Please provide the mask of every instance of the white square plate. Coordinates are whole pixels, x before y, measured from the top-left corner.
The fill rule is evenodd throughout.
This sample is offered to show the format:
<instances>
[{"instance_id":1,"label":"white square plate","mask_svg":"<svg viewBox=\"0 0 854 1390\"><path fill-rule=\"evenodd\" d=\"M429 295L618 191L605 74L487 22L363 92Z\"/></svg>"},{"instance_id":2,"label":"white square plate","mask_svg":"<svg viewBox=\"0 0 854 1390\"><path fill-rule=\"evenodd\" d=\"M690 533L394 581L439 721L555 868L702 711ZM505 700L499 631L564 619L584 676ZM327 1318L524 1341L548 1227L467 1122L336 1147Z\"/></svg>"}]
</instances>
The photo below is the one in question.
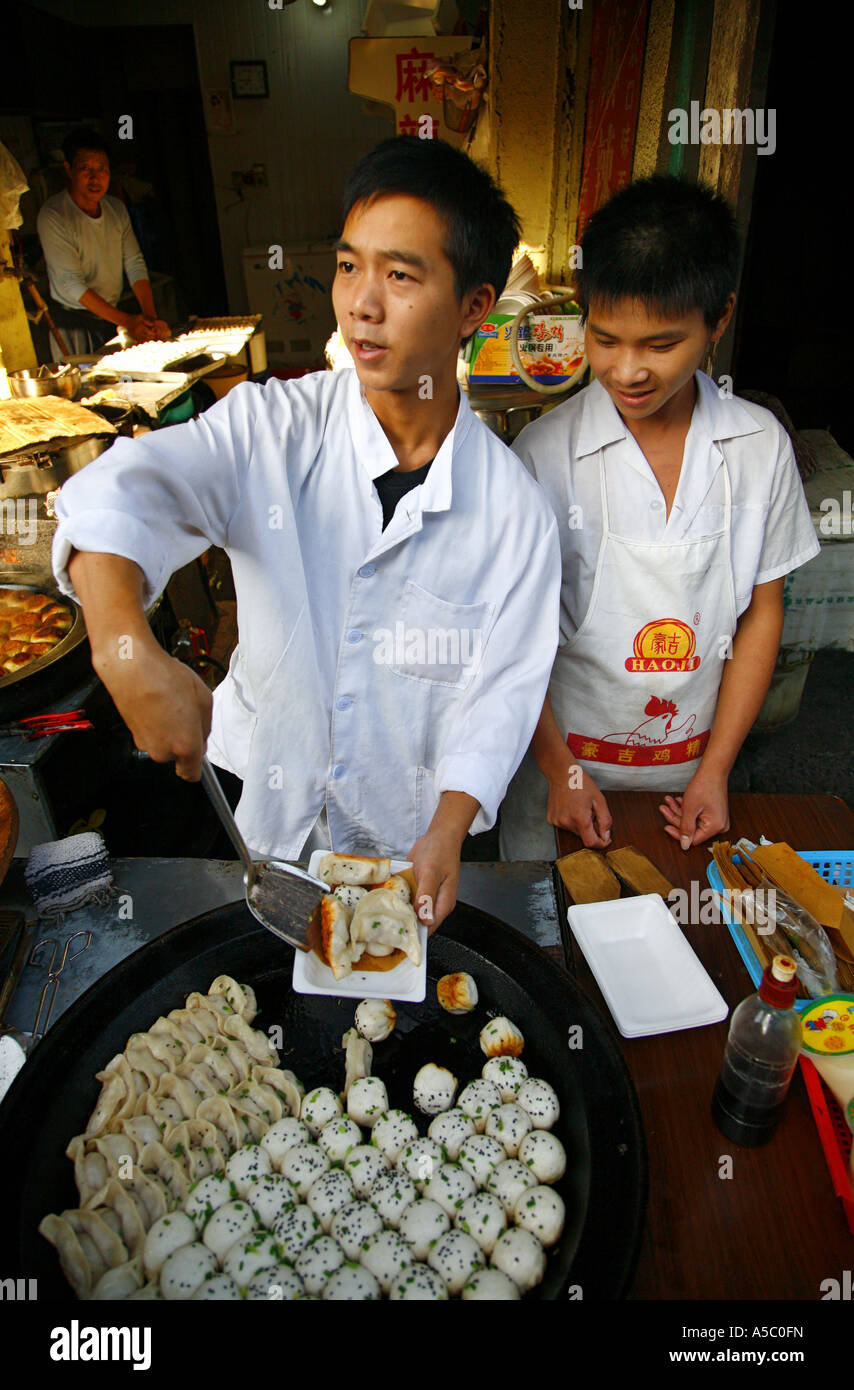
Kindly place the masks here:
<instances>
[{"instance_id":1,"label":"white square plate","mask_svg":"<svg viewBox=\"0 0 854 1390\"><path fill-rule=\"evenodd\" d=\"M426 960L428 935L427 928L419 923L419 938L421 946L421 967L416 967L406 958L391 971L361 971L355 968L351 974L337 981L330 967L323 962L314 951L296 950L293 971L293 987L296 992L342 997L391 999L401 1001L422 1002L426 995ZM312 853L307 871L316 877L320 862L328 851L319 850ZM391 874L413 867L409 861L391 860Z\"/></svg>"},{"instance_id":2,"label":"white square plate","mask_svg":"<svg viewBox=\"0 0 854 1390\"><path fill-rule=\"evenodd\" d=\"M569 907L567 919L623 1037L654 1035L719 1022L727 1016L728 1007L660 896L655 894Z\"/></svg>"}]
</instances>

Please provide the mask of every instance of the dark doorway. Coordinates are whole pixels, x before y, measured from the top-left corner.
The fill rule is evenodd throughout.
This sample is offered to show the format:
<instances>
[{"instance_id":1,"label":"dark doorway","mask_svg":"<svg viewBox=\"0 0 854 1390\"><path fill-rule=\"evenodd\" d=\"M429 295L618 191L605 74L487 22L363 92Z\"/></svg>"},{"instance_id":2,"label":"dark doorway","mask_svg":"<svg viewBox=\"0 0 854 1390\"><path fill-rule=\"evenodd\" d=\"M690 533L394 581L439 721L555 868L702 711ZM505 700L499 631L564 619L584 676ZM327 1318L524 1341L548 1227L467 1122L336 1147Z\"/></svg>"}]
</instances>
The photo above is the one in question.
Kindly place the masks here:
<instances>
[{"instance_id":1,"label":"dark doorway","mask_svg":"<svg viewBox=\"0 0 854 1390\"><path fill-rule=\"evenodd\" d=\"M173 277L179 320L188 314L217 315L228 311L213 180L192 25L153 25L104 28L80 25L24 4L10 11L8 71L0 99L0 112L29 119L28 149L36 150L43 166L72 125L96 123L111 146L113 175L126 181L118 192L124 197L149 270ZM35 264L42 254L35 234L34 213L32 231L21 235L28 264ZM45 196L65 185L60 166L53 166Z\"/></svg>"},{"instance_id":2,"label":"dark doorway","mask_svg":"<svg viewBox=\"0 0 854 1390\"><path fill-rule=\"evenodd\" d=\"M151 265L174 276L181 314L227 314L227 302L212 178L192 29L189 25L115 28L89 31L102 50L99 85L103 117L117 131L122 114L133 117L133 141L117 141L117 162L134 166L135 177L154 183L156 192L143 233L152 239Z\"/></svg>"},{"instance_id":3,"label":"dark doorway","mask_svg":"<svg viewBox=\"0 0 854 1390\"><path fill-rule=\"evenodd\" d=\"M735 391L752 388L767 391L781 398L797 428L828 428L847 453L854 453L854 416L851 383L854 376L854 348L848 323L851 311L849 159L843 133L847 130L850 77L841 70L848 51L834 12L826 21L806 22L801 7L779 3L772 47L766 106L777 110L777 147L774 155L758 158L751 225L742 284L734 373Z\"/></svg>"}]
</instances>

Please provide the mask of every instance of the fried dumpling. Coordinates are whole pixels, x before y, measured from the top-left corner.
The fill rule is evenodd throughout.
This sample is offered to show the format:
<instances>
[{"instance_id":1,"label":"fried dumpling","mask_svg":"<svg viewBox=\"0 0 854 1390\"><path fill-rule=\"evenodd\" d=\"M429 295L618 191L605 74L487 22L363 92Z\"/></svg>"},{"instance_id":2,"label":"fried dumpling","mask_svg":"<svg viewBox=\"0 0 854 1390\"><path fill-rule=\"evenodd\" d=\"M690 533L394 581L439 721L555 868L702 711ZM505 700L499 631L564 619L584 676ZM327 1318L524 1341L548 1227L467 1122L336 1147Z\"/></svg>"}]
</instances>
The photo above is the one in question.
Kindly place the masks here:
<instances>
[{"instance_id":1,"label":"fried dumpling","mask_svg":"<svg viewBox=\"0 0 854 1390\"><path fill-rule=\"evenodd\" d=\"M91 1145L95 1150L105 1158L110 1176L121 1176L122 1171L127 1169L128 1164L132 1165L136 1160L136 1148L123 1133L109 1133L89 1141L87 1147Z\"/></svg>"},{"instance_id":2,"label":"fried dumpling","mask_svg":"<svg viewBox=\"0 0 854 1390\"><path fill-rule=\"evenodd\" d=\"M344 1095L346 1099L352 1086L356 1081L370 1076L373 1052L371 1044L352 1027L342 1036L342 1046L345 1050L345 1074Z\"/></svg>"},{"instance_id":3,"label":"fried dumpling","mask_svg":"<svg viewBox=\"0 0 854 1390\"><path fill-rule=\"evenodd\" d=\"M231 977L227 975L220 975L212 983L209 989L209 996L224 996L229 1006L236 1012L246 1019L247 1023L251 1023L258 1012L256 998L253 990L247 985L241 985Z\"/></svg>"},{"instance_id":4,"label":"fried dumpling","mask_svg":"<svg viewBox=\"0 0 854 1390\"><path fill-rule=\"evenodd\" d=\"M396 1012L390 1001L370 998L361 1001L355 1012L355 1026L360 1035L371 1043L384 1041L393 1032L396 1022Z\"/></svg>"},{"instance_id":5,"label":"fried dumpling","mask_svg":"<svg viewBox=\"0 0 854 1390\"><path fill-rule=\"evenodd\" d=\"M80 1300L87 1299L93 1286L93 1272L96 1280L101 1278L105 1271L102 1262L98 1262L97 1273L90 1265L74 1230L66 1220L54 1214L48 1214L39 1225L38 1230L57 1250L63 1272Z\"/></svg>"},{"instance_id":6,"label":"fried dumpling","mask_svg":"<svg viewBox=\"0 0 854 1390\"><path fill-rule=\"evenodd\" d=\"M350 884L342 884L337 886L333 896L343 903L346 908L353 909L366 894L369 890L367 887Z\"/></svg>"},{"instance_id":7,"label":"fried dumpling","mask_svg":"<svg viewBox=\"0 0 854 1390\"><path fill-rule=\"evenodd\" d=\"M354 910L350 928L350 935L353 943L370 944L403 950L415 966L421 966L421 949L416 915L411 905L403 903L394 889L380 888L367 894Z\"/></svg>"},{"instance_id":8,"label":"fried dumpling","mask_svg":"<svg viewBox=\"0 0 854 1390\"><path fill-rule=\"evenodd\" d=\"M95 1210L102 1221L108 1221L109 1212L113 1212L118 1219L119 1229L117 1233L131 1256L135 1257L144 1241L146 1232L146 1211L142 1204L125 1186L119 1179L111 1178L99 1192L93 1195L87 1205L87 1209Z\"/></svg>"},{"instance_id":9,"label":"fried dumpling","mask_svg":"<svg viewBox=\"0 0 854 1390\"><path fill-rule=\"evenodd\" d=\"M403 903L411 903L412 897L409 884L403 876L399 875L393 875L377 886L383 889L393 892Z\"/></svg>"},{"instance_id":10,"label":"fried dumpling","mask_svg":"<svg viewBox=\"0 0 854 1390\"><path fill-rule=\"evenodd\" d=\"M200 1063L186 1062L175 1068L175 1074L177 1078L184 1080L190 1084L198 1097L198 1103L218 1093L222 1088L217 1077L212 1073L208 1067Z\"/></svg>"},{"instance_id":11,"label":"fried dumpling","mask_svg":"<svg viewBox=\"0 0 854 1390\"><path fill-rule=\"evenodd\" d=\"M131 1179L122 1178L124 1188L132 1197L138 1200L146 1229L170 1209L170 1200L168 1192L159 1178L143 1172L138 1167L134 1166Z\"/></svg>"},{"instance_id":12,"label":"fried dumpling","mask_svg":"<svg viewBox=\"0 0 854 1390\"><path fill-rule=\"evenodd\" d=\"M350 974L354 963L361 954L361 947L354 952L350 937L351 910L346 907L337 898L326 896L321 901L321 937L325 958L331 969L336 980L343 978Z\"/></svg>"},{"instance_id":13,"label":"fried dumpling","mask_svg":"<svg viewBox=\"0 0 854 1390\"><path fill-rule=\"evenodd\" d=\"M182 1113L181 1119L187 1119L194 1117L199 1104L208 1097L204 1092L200 1092L189 1079L170 1072L161 1076L153 1093L157 1099L173 1098L180 1108Z\"/></svg>"},{"instance_id":14,"label":"fried dumpling","mask_svg":"<svg viewBox=\"0 0 854 1390\"><path fill-rule=\"evenodd\" d=\"M318 867L318 878L331 885L348 884L362 885L367 884L378 885L389 877L391 868L391 859L348 856L331 853L322 858Z\"/></svg>"},{"instance_id":15,"label":"fried dumpling","mask_svg":"<svg viewBox=\"0 0 854 1390\"><path fill-rule=\"evenodd\" d=\"M208 1121L217 1129L219 1149L229 1154L239 1147L243 1141L243 1130L227 1098L217 1095L206 1100L199 1106L196 1115L199 1120Z\"/></svg>"},{"instance_id":16,"label":"fried dumpling","mask_svg":"<svg viewBox=\"0 0 854 1390\"><path fill-rule=\"evenodd\" d=\"M216 1094L229 1089L248 1076L249 1059L229 1039L230 1047L227 1047L224 1039L216 1045L198 1044L189 1050L186 1056L187 1063L202 1065L216 1079L217 1085Z\"/></svg>"},{"instance_id":17,"label":"fried dumpling","mask_svg":"<svg viewBox=\"0 0 854 1390\"><path fill-rule=\"evenodd\" d=\"M60 1217L72 1227L89 1259L92 1264L92 1256L89 1241L97 1252L97 1258L103 1262L104 1268L111 1268L125 1263L130 1257L128 1250L112 1228L92 1209L73 1209L63 1211Z\"/></svg>"},{"instance_id":18,"label":"fried dumpling","mask_svg":"<svg viewBox=\"0 0 854 1390\"><path fill-rule=\"evenodd\" d=\"M255 1063L275 1067L279 1059L278 1052L263 1032L253 1029L242 1016L235 1014L226 1016L223 1020L223 1032L238 1043Z\"/></svg>"},{"instance_id":19,"label":"fried dumpling","mask_svg":"<svg viewBox=\"0 0 854 1390\"><path fill-rule=\"evenodd\" d=\"M110 1170L105 1156L97 1151L87 1151L87 1142L82 1135L77 1135L69 1144L65 1153L74 1162L75 1180L82 1206L88 1199L102 1188L110 1177Z\"/></svg>"},{"instance_id":20,"label":"fried dumpling","mask_svg":"<svg viewBox=\"0 0 854 1390\"><path fill-rule=\"evenodd\" d=\"M478 1001L478 993L475 979L466 972L459 972L441 977L437 984L437 996L440 1006L449 1013L456 1015L462 1015L474 1009Z\"/></svg>"},{"instance_id":21,"label":"fried dumpling","mask_svg":"<svg viewBox=\"0 0 854 1390\"><path fill-rule=\"evenodd\" d=\"M160 1077L169 1069L173 1062L156 1056L148 1045L148 1039L146 1035L136 1034L129 1039L125 1052L129 1064L133 1070L142 1073L146 1078L149 1086L155 1087Z\"/></svg>"},{"instance_id":22,"label":"fried dumpling","mask_svg":"<svg viewBox=\"0 0 854 1390\"><path fill-rule=\"evenodd\" d=\"M157 1142L145 1146L139 1157L139 1167L144 1173L155 1175L162 1181L175 1205L182 1203L187 1193L189 1182L187 1175L178 1158L167 1151L161 1143Z\"/></svg>"},{"instance_id":23,"label":"fried dumpling","mask_svg":"<svg viewBox=\"0 0 854 1390\"><path fill-rule=\"evenodd\" d=\"M167 1136L165 1146L172 1155L181 1160L191 1182L223 1169L228 1157L220 1145L221 1135L212 1122L202 1119L187 1119L173 1128Z\"/></svg>"},{"instance_id":24,"label":"fried dumpling","mask_svg":"<svg viewBox=\"0 0 854 1390\"><path fill-rule=\"evenodd\" d=\"M121 1131L135 1147L139 1151L149 1143L157 1142L161 1137L161 1132L152 1117L148 1115L139 1115L129 1119L121 1120Z\"/></svg>"},{"instance_id":25,"label":"fried dumpling","mask_svg":"<svg viewBox=\"0 0 854 1390\"><path fill-rule=\"evenodd\" d=\"M103 1134L109 1127L127 1098L127 1089L124 1079L114 1071L110 1072L108 1067L96 1077L103 1082L101 1091L85 1131L86 1138Z\"/></svg>"},{"instance_id":26,"label":"fried dumpling","mask_svg":"<svg viewBox=\"0 0 854 1390\"><path fill-rule=\"evenodd\" d=\"M283 1115L299 1116L302 1098L306 1091L293 1072L287 1069L281 1069L255 1065L252 1070L254 1079L273 1090L281 1102Z\"/></svg>"},{"instance_id":27,"label":"fried dumpling","mask_svg":"<svg viewBox=\"0 0 854 1390\"><path fill-rule=\"evenodd\" d=\"M123 1300L129 1297L143 1286L144 1280L140 1259L136 1258L126 1263L106 1271L97 1282L91 1294L91 1298L96 1301L110 1301Z\"/></svg>"}]
</instances>

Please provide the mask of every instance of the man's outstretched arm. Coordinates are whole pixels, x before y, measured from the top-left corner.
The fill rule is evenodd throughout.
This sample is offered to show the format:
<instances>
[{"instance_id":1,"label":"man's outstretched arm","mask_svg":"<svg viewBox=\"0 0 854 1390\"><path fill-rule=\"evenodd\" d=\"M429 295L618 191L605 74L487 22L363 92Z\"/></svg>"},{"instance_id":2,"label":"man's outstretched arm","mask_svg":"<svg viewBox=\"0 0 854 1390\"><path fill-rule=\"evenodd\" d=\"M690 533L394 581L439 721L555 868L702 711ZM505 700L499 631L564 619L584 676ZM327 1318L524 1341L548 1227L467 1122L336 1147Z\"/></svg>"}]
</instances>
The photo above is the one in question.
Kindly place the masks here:
<instances>
[{"instance_id":1,"label":"man's outstretched arm","mask_svg":"<svg viewBox=\"0 0 854 1390\"><path fill-rule=\"evenodd\" d=\"M199 780L202 758L211 724L212 693L188 667L168 655L154 639L143 609L143 570L133 561L117 555L73 550L67 572L81 603L90 640L93 667L111 695L136 744L158 762L175 761L177 775L187 780Z\"/></svg>"}]
</instances>

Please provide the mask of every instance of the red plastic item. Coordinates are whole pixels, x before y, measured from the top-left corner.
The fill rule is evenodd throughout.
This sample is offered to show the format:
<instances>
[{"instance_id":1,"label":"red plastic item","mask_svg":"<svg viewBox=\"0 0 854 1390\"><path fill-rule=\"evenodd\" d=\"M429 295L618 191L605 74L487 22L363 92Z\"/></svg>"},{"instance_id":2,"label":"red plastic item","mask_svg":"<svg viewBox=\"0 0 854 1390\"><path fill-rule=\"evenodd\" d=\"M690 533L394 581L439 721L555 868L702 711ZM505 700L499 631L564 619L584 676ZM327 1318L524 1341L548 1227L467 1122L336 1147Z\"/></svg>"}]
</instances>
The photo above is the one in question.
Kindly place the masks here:
<instances>
[{"instance_id":1,"label":"red plastic item","mask_svg":"<svg viewBox=\"0 0 854 1390\"><path fill-rule=\"evenodd\" d=\"M791 1008L797 995L798 982L795 972L795 962L788 957L783 956L778 959L790 966L792 974L790 979L786 981L777 980L773 972L774 968L773 963L765 968L759 990L761 998L775 1007L783 1009Z\"/></svg>"},{"instance_id":2,"label":"red plastic item","mask_svg":"<svg viewBox=\"0 0 854 1390\"><path fill-rule=\"evenodd\" d=\"M835 1098L825 1085L811 1061L802 1055L800 1063L811 1107L836 1195L842 1200L849 1231L854 1235L854 1186L849 1165L852 1142L852 1135Z\"/></svg>"}]
</instances>

